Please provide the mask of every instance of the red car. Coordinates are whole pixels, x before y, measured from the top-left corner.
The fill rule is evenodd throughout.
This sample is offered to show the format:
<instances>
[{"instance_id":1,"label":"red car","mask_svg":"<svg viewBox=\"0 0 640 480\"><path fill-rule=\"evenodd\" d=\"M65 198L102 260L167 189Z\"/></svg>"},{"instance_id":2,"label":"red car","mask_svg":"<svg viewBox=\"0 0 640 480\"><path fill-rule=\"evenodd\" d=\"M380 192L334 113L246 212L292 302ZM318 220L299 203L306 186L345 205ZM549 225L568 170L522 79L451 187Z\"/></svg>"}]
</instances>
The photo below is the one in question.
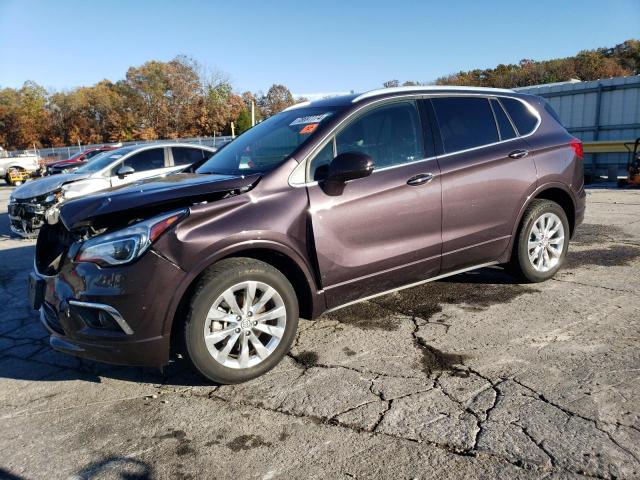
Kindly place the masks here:
<instances>
[{"instance_id":1,"label":"red car","mask_svg":"<svg viewBox=\"0 0 640 480\"><path fill-rule=\"evenodd\" d=\"M91 148L78 152L67 159L46 165L46 175L52 175L62 173L67 173L68 171L72 171L87 163L90 159L103 152L112 150L119 147L109 146L100 146Z\"/></svg>"}]
</instances>

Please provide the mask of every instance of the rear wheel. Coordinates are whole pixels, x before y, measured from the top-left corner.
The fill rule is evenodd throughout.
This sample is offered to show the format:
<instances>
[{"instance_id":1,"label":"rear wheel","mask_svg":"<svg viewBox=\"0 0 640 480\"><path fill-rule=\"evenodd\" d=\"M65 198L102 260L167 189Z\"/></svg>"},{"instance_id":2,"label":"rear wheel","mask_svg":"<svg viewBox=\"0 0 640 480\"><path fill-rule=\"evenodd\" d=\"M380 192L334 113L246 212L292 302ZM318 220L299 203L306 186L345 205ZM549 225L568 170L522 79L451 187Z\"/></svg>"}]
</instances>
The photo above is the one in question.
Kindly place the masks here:
<instances>
[{"instance_id":1,"label":"rear wheel","mask_svg":"<svg viewBox=\"0 0 640 480\"><path fill-rule=\"evenodd\" d=\"M570 229L566 214L561 206L551 200L537 199L532 201L525 211L514 248L514 253L509 268L512 273L530 282L541 282L553 277L563 263L568 249Z\"/></svg>"},{"instance_id":2,"label":"rear wheel","mask_svg":"<svg viewBox=\"0 0 640 480\"><path fill-rule=\"evenodd\" d=\"M207 378L220 383L240 383L254 378L265 373L276 365L288 351L293 341L297 329L299 312L297 299L293 287L282 273L267 263L247 258L230 258L217 263L199 282L191 302L191 306L185 326L185 342L188 355L195 368Z\"/></svg>"}]
</instances>

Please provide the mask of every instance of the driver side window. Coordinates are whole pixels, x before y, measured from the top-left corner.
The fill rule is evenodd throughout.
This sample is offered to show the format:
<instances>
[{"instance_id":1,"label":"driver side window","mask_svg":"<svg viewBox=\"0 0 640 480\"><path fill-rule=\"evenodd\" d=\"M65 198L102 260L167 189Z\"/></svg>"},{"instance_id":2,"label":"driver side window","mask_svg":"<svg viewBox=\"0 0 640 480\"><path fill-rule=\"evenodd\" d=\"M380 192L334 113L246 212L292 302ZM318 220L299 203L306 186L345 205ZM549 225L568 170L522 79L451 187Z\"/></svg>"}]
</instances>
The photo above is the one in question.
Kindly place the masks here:
<instances>
[{"instance_id":1,"label":"driver side window","mask_svg":"<svg viewBox=\"0 0 640 480\"><path fill-rule=\"evenodd\" d=\"M315 181L323 178L333 157L333 144L335 140L335 155L347 152L360 152L368 155L373 159L375 169L399 165L419 160L424 157L423 137L417 107L413 101L401 101L372 109L350 123L337 134L314 158L311 163L310 174L311 179Z\"/></svg>"}]
</instances>

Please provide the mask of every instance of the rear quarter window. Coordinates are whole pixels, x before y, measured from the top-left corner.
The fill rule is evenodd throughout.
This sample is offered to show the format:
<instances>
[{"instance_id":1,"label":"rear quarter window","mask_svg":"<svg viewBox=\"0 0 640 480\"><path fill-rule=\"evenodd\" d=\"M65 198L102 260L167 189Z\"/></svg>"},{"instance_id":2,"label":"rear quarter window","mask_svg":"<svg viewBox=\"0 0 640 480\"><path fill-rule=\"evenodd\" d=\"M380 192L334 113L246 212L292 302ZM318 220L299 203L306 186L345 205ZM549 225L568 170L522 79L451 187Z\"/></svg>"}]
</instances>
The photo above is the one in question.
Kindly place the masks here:
<instances>
[{"instance_id":1,"label":"rear quarter window","mask_svg":"<svg viewBox=\"0 0 640 480\"><path fill-rule=\"evenodd\" d=\"M516 99L502 97L500 100L518 131L519 135L523 136L532 133L536 127L538 122L538 118L533 111L533 107L529 106L522 102Z\"/></svg>"}]
</instances>

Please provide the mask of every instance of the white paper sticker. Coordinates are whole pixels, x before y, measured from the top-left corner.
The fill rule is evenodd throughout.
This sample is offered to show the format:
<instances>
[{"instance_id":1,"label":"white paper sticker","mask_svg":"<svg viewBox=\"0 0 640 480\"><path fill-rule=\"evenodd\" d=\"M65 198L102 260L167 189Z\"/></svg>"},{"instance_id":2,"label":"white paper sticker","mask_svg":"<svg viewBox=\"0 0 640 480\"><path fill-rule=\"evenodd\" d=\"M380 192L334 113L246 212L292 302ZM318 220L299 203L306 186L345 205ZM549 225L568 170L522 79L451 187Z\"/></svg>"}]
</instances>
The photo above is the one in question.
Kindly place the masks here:
<instances>
[{"instance_id":1,"label":"white paper sticker","mask_svg":"<svg viewBox=\"0 0 640 480\"><path fill-rule=\"evenodd\" d=\"M332 114L329 112L323 114L300 117L296 118L290 125L291 126L307 124L316 123L322 122L321 121Z\"/></svg>"}]
</instances>

